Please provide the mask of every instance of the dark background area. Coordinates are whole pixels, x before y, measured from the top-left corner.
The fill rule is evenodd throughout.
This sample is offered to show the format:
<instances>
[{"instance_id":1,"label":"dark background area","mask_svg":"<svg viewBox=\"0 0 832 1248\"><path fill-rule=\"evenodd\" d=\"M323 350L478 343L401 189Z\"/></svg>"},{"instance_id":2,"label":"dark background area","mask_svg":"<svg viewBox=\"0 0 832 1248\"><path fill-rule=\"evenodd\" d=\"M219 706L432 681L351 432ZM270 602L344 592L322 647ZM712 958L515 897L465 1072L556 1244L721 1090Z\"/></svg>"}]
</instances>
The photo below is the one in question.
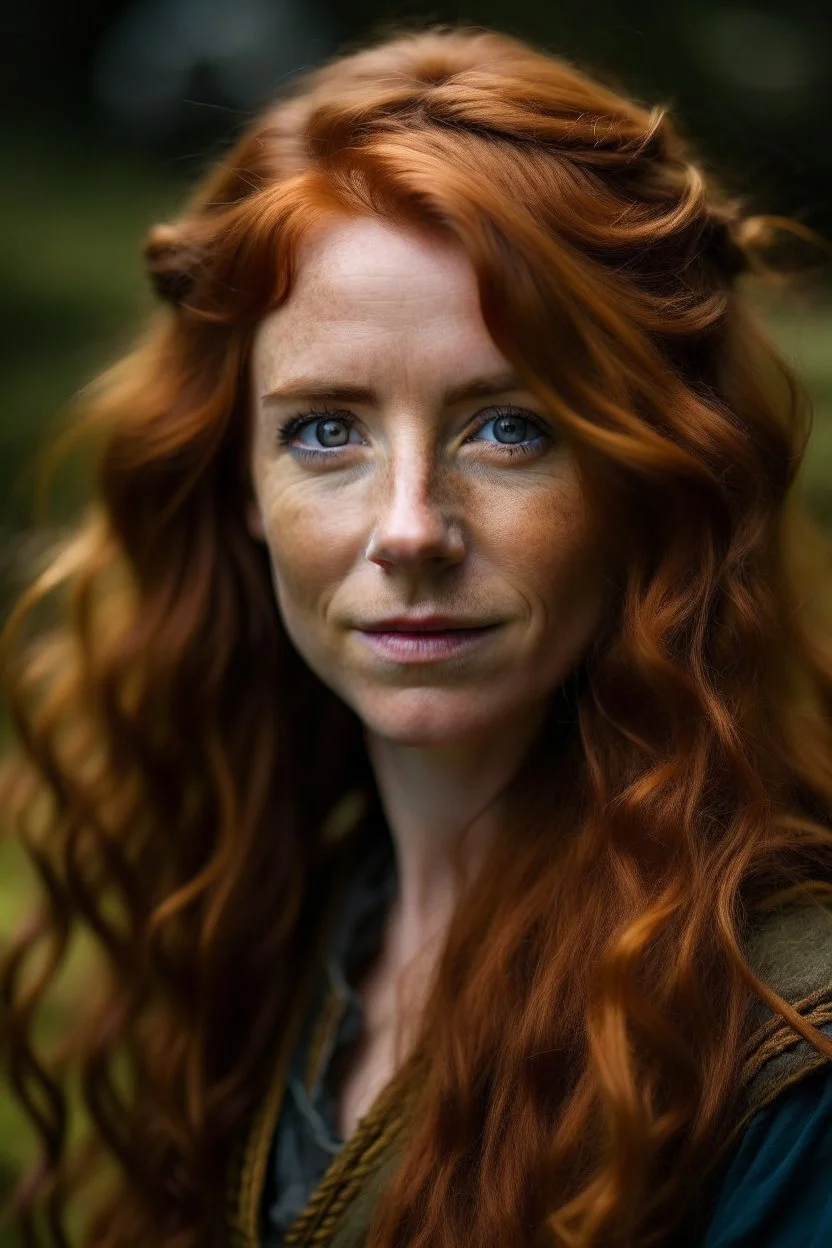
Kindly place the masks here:
<instances>
[{"instance_id":1,"label":"dark background area","mask_svg":"<svg viewBox=\"0 0 832 1248\"><path fill-rule=\"evenodd\" d=\"M832 84L828 68L832 51L832 19L827 5L800 0L733 4L704 0L666 5L598 0L591 4L556 4L535 0L476 0L467 4L380 3L364 0L139 0L62 5L36 0L10 7L5 23L8 63L4 75L9 113L39 137L42 150L57 139L87 150L92 142L107 152L168 166L180 176L202 160L194 156L227 137L237 114L245 114L269 97L281 79L391 19L467 21L503 28L616 76L643 98L669 100L716 161L765 194L771 206L828 226L832 158L828 137Z\"/></svg>"},{"instance_id":2,"label":"dark background area","mask_svg":"<svg viewBox=\"0 0 832 1248\"><path fill-rule=\"evenodd\" d=\"M0 213L0 606L3 610L50 529L34 522L33 457L52 436L68 399L128 344L151 300L140 259L141 242L150 225L174 214L188 186L230 143L255 110L297 73L394 21L467 21L517 34L608 78L647 103L666 103L728 189L745 194L749 210L785 214L832 239L832 20L827 5L806 0L661 4L535 0L485 0L463 4L384 4L366 0L81 0L60 4L38 0L5 1L0 58L0 165L4 179ZM814 514L832 525L832 494L827 484L832 457L832 311L822 280L760 305L779 341L808 383L816 402L816 420L803 487ZM0 1090L0 1198L32 1143L6 1092ZM0 860L0 932L11 924L29 895L30 880L4 846ZM76 991L83 960L69 966L65 984L42 1019L47 1032L61 1023L61 993ZM72 479L59 483L57 506L72 507Z\"/></svg>"}]
</instances>

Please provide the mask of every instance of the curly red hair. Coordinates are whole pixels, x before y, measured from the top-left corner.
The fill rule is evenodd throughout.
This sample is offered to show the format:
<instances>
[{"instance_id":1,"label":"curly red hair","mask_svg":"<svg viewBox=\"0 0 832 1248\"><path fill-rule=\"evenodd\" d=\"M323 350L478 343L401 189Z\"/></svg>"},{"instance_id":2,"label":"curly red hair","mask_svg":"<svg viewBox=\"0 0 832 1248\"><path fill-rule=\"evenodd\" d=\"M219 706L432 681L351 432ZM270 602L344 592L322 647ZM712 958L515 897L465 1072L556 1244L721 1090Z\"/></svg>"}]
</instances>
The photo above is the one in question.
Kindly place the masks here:
<instances>
[{"instance_id":1,"label":"curly red hair","mask_svg":"<svg viewBox=\"0 0 832 1248\"><path fill-rule=\"evenodd\" d=\"M98 1248L198 1248L220 1243L229 1154L262 1090L303 945L303 904L322 862L322 827L343 793L373 786L358 719L297 659L277 612L265 554L245 528L249 350L258 320L289 296L303 237L335 214L362 214L454 236L477 271L484 321L501 352L544 400L575 456L589 508L621 568L615 607L589 652L575 730L558 753L542 739L511 843L497 843L473 890L461 898L421 1031L431 1055L404 1158L378 1208L370 1248L654 1243L683 1217L731 1102L749 1007L760 998L828 1057L832 1045L751 971L743 949L749 916L779 889L832 892L832 658L816 578L826 575L826 542L793 496L812 421L808 400L738 288L773 220L750 217L703 172L664 109L642 107L557 57L493 30L438 26L395 32L307 73L259 118L204 182L179 221L153 231L145 251L163 306L133 350L83 394L77 436L97 446L91 502L16 606L3 636L3 667L20 746L5 766L2 796L43 883L42 907L6 955L2 973L7 1071L42 1141L41 1161L21 1183L14 1205L27 1245L41 1216L52 1244L67 1244L65 1218L90 1177L109 1176L86 1221L84 1244ZM97 940L101 992L79 1006L56 1055L40 1052L31 1024L79 929ZM78 1150L67 1147L67 1082L77 1078L90 1132ZM24 971L44 948L46 961L24 986Z\"/></svg>"}]
</instances>

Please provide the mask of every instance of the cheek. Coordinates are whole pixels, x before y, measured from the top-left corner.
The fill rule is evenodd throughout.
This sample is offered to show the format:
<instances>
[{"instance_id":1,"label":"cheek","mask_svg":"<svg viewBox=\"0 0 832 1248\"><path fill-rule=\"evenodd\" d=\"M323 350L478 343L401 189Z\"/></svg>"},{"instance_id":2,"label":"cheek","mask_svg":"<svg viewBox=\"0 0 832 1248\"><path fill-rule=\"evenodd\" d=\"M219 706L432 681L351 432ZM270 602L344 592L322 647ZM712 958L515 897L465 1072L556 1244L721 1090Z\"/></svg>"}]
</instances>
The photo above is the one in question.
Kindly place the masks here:
<instances>
[{"instance_id":1,"label":"cheek","mask_svg":"<svg viewBox=\"0 0 832 1248\"><path fill-rule=\"evenodd\" d=\"M500 565L521 591L543 603L557 601L573 595L576 582L585 577L588 562L587 533L578 485L549 483L545 487L525 495L521 493L505 500L505 505L491 509L488 524L491 535L489 545L498 555Z\"/></svg>"},{"instance_id":2,"label":"cheek","mask_svg":"<svg viewBox=\"0 0 832 1248\"><path fill-rule=\"evenodd\" d=\"M491 527L494 555L511 590L523 599L532 628L527 659L531 659L540 682L559 682L581 654L604 621L610 600L610 582L605 576L605 563L587 520L578 481L561 482L514 501L514 505L500 517L494 516Z\"/></svg>"},{"instance_id":3,"label":"cheek","mask_svg":"<svg viewBox=\"0 0 832 1248\"><path fill-rule=\"evenodd\" d=\"M303 609L314 607L327 592L334 589L354 562L361 543L360 510L340 499L305 496L284 489L279 499L266 503L264 510L264 529L271 560L278 602L285 608Z\"/></svg>"}]
</instances>

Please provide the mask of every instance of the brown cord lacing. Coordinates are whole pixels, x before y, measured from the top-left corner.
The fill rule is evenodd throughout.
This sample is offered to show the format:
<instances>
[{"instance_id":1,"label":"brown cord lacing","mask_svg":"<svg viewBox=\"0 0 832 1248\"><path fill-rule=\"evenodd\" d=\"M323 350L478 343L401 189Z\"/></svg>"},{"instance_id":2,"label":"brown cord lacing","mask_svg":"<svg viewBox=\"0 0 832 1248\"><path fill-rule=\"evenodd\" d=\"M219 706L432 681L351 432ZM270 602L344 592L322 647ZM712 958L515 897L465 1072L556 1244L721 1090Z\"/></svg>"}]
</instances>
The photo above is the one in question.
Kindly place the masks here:
<instances>
[{"instance_id":1,"label":"brown cord lacing","mask_svg":"<svg viewBox=\"0 0 832 1248\"><path fill-rule=\"evenodd\" d=\"M741 1071L741 1084L747 1084L768 1061L800 1043L808 1043L787 1023L780 1019L780 1025L768 1039L758 1045L751 1057L746 1060ZM805 1020L817 1028L832 1020L832 1001L826 1001L807 1013L802 1014Z\"/></svg>"},{"instance_id":2,"label":"brown cord lacing","mask_svg":"<svg viewBox=\"0 0 832 1248\"><path fill-rule=\"evenodd\" d=\"M771 1038L774 1033L780 1031L785 1025L782 1016L773 1012L766 1022L757 1027L751 1034L740 1049L740 1058L745 1061L756 1052L761 1044ZM790 1003L795 1010L807 1017L819 1006L832 1000L832 989L829 985L825 985L808 996Z\"/></svg>"},{"instance_id":3,"label":"brown cord lacing","mask_svg":"<svg viewBox=\"0 0 832 1248\"><path fill-rule=\"evenodd\" d=\"M408 1111L419 1082L416 1076L422 1063L417 1052L409 1058L358 1123L354 1132L334 1159L305 1206L288 1229L284 1238L284 1248L309 1248L326 1244L329 1240L347 1206L358 1193L380 1159L404 1127Z\"/></svg>"}]
</instances>

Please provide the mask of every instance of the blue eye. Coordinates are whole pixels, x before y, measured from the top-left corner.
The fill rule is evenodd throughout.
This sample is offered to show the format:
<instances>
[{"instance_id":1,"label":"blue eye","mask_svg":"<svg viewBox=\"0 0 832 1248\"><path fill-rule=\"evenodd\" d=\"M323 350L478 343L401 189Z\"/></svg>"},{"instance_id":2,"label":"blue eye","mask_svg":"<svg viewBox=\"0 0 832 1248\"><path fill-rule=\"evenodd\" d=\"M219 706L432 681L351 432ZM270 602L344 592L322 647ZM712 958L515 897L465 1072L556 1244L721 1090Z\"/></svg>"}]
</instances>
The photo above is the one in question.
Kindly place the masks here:
<instances>
[{"instance_id":1,"label":"blue eye","mask_svg":"<svg viewBox=\"0 0 832 1248\"><path fill-rule=\"evenodd\" d=\"M327 447L336 452L339 447L348 443L350 431L356 422L350 413L323 410L311 412L307 415L299 415L292 418L279 431L279 443L287 447L295 435L309 430L317 444L295 447L291 447L292 451L301 455L328 455Z\"/></svg>"},{"instance_id":2,"label":"blue eye","mask_svg":"<svg viewBox=\"0 0 832 1248\"><path fill-rule=\"evenodd\" d=\"M296 415L288 420L278 431L279 445L288 447L297 457L322 459L336 457L340 448L349 444L350 432L356 424L355 418L350 412L322 409ZM482 440L475 437L488 425L493 425L496 438L490 445L500 447L500 452L509 456L534 453L540 449L543 441L551 436L538 418L520 408L504 406L485 413L467 442ZM293 438L309 430L312 444L292 445Z\"/></svg>"},{"instance_id":3,"label":"blue eye","mask_svg":"<svg viewBox=\"0 0 832 1248\"><path fill-rule=\"evenodd\" d=\"M531 453L539 449L546 435L545 429L540 421L521 409L508 406L497 410L497 415L488 415L478 426L474 433L478 433L488 425L493 425L497 440L495 444L504 452L510 455L515 454ZM526 441L531 430L536 434L532 441Z\"/></svg>"},{"instance_id":4,"label":"blue eye","mask_svg":"<svg viewBox=\"0 0 832 1248\"><path fill-rule=\"evenodd\" d=\"M278 429L278 444L287 447L295 457L323 459L337 456L338 448L349 443L349 434L355 423L355 419L349 412L326 409L312 411L292 417ZM292 446L293 437L306 430L310 431L318 445Z\"/></svg>"}]
</instances>

